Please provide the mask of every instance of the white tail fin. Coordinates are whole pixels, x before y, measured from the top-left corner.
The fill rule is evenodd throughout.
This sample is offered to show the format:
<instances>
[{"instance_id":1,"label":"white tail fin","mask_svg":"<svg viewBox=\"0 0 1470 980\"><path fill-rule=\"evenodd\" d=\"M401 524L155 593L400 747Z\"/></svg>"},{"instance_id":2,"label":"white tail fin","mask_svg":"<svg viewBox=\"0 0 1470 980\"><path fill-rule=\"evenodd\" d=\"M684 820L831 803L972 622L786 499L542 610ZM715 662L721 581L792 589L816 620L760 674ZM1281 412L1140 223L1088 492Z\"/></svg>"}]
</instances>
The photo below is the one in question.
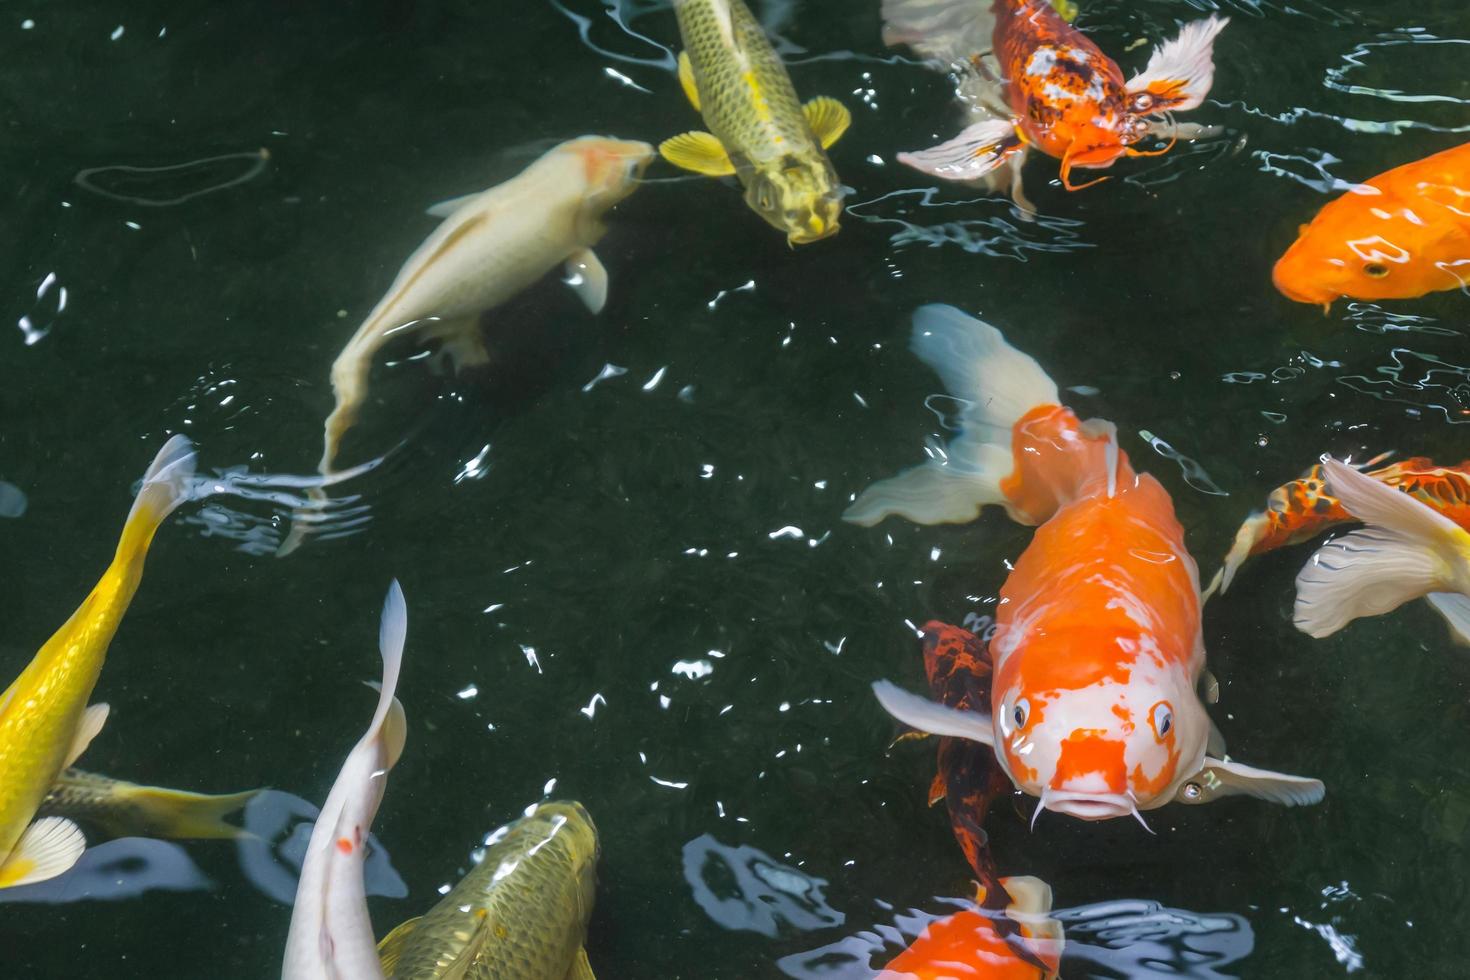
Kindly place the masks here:
<instances>
[{"instance_id":1,"label":"white tail fin","mask_svg":"<svg viewBox=\"0 0 1470 980\"><path fill-rule=\"evenodd\" d=\"M407 628L407 615L406 602L399 582L395 578L390 584L384 603L380 627L380 651L383 661L383 672L379 703L367 737L381 730L388 749L389 767L395 764L402 752L406 733L406 722L402 706L394 697L400 673Z\"/></svg>"},{"instance_id":2,"label":"white tail fin","mask_svg":"<svg viewBox=\"0 0 1470 980\"><path fill-rule=\"evenodd\" d=\"M1163 43L1154 49L1144 70L1128 81L1126 90L1135 97L1147 92L1153 99L1146 112L1185 111L1198 107L1212 87L1214 74L1213 45L1215 39L1228 23L1228 18L1218 18L1213 16L1184 26L1177 38Z\"/></svg>"},{"instance_id":3,"label":"white tail fin","mask_svg":"<svg viewBox=\"0 0 1470 980\"><path fill-rule=\"evenodd\" d=\"M1013 348L996 328L949 306L936 304L923 307L914 313L911 348L920 359L937 372L949 393L968 403L961 417L961 434L948 445L945 455L868 487L843 515L844 520L870 527L892 513L921 524L960 523L975 519L983 505L1007 502L999 483L1012 472L1011 431L1016 421L1036 406L1059 403L1057 387L1032 357Z\"/></svg>"},{"instance_id":4,"label":"white tail fin","mask_svg":"<svg viewBox=\"0 0 1470 980\"><path fill-rule=\"evenodd\" d=\"M1315 553L1298 576L1294 621L1301 630L1317 638L1332 634L1355 618L1381 614L1428 593L1455 591L1466 581L1466 562L1470 552L1470 534L1425 504L1341 462L1327 458L1323 464L1329 493L1337 497L1347 511L1369 526L1331 541Z\"/></svg>"}]
</instances>

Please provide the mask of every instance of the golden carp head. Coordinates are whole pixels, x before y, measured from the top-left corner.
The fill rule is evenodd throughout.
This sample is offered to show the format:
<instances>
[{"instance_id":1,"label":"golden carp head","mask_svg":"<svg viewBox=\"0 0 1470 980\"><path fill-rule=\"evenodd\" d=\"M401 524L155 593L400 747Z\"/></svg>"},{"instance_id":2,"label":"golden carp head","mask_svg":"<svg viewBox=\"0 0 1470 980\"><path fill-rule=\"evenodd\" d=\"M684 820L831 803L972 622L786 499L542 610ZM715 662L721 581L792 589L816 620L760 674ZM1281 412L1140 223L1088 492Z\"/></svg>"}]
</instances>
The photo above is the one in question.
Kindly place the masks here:
<instances>
[{"instance_id":1,"label":"golden carp head","mask_svg":"<svg viewBox=\"0 0 1470 980\"><path fill-rule=\"evenodd\" d=\"M548 842L555 840L557 850L567 862L566 870L575 883L574 889L583 921L589 915L594 901L596 884L595 871L600 852L598 832L587 810L577 801L554 801L538 805L522 822L523 832Z\"/></svg>"},{"instance_id":2,"label":"golden carp head","mask_svg":"<svg viewBox=\"0 0 1470 980\"><path fill-rule=\"evenodd\" d=\"M602 232L601 215L629 196L639 185L642 175L655 154L655 149L649 143L605 137L585 136L561 144L554 152L567 154L575 160L578 173L585 183L581 207L581 222L590 229L595 229L599 238Z\"/></svg>"},{"instance_id":3,"label":"golden carp head","mask_svg":"<svg viewBox=\"0 0 1470 980\"><path fill-rule=\"evenodd\" d=\"M765 166L757 167L746 181L746 203L773 227L786 233L789 245L808 244L838 233L844 192L831 165L824 159L804 162L792 153Z\"/></svg>"}]
</instances>

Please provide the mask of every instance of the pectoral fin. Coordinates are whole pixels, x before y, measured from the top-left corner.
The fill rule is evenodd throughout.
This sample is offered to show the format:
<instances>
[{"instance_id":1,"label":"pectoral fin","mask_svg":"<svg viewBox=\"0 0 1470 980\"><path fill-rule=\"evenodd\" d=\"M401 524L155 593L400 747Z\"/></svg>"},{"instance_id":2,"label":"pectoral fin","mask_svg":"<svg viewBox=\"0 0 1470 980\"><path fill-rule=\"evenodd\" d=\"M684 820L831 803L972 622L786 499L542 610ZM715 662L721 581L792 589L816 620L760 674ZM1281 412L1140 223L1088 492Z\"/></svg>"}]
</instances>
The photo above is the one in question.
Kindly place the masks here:
<instances>
[{"instance_id":1,"label":"pectoral fin","mask_svg":"<svg viewBox=\"0 0 1470 980\"><path fill-rule=\"evenodd\" d=\"M1308 805L1320 802L1325 794L1324 784L1319 780L1258 769L1231 761L1224 761L1207 756L1200 772L1181 786L1175 798L1178 803L1203 804L1228 795L1248 795L1256 798L1289 806Z\"/></svg>"},{"instance_id":2,"label":"pectoral fin","mask_svg":"<svg viewBox=\"0 0 1470 980\"><path fill-rule=\"evenodd\" d=\"M76 731L62 768L70 768L83 753L102 728L108 716L110 709L108 704L100 703L88 707L85 711Z\"/></svg>"},{"instance_id":3,"label":"pectoral fin","mask_svg":"<svg viewBox=\"0 0 1470 980\"><path fill-rule=\"evenodd\" d=\"M567 974L566 980L595 980L587 955L584 948L579 948L577 955Z\"/></svg>"},{"instance_id":4,"label":"pectoral fin","mask_svg":"<svg viewBox=\"0 0 1470 980\"><path fill-rule=\"evenodd\" d=\"M954 709L912 694L887 681L878 681L873 684L874 692L884 709L897 720L914 729L936 735L961 738L979 742L993 747L995 738L991 717L984 712Z\"/></svg>"},{"instance_id":5,"label":"pectoral fin","mask_svg":"<svg viewBox=\"0 0 1470 980\"><path fill-rule=\"evenodd\" d=\"M479 191L446 200L435 204L426 209L426 214L442 219L450 216L471 200L480 196L484 192Z\"/></svg>"},{"instance_id":6,"label":"pectoral fin","mask_svg":"<svg viewBox=\"0 0 1470 980\"><path fill-rule=\"evenodd\" d=\"M691 63L687 51L681 51L678 57L678 75L682 88L693 108L698 112L701 108L698 90Z\"/></svg>"},{"instance_id":7,"label":"pectoral fin","mask_svg":"<svg viewBox=\"0 0 1470 980\"><path fill-rule=\"evenodd\" d=\"M14 887L44 881L62 874L74 865L85 849L85 839L81 830L72 821L59 817L47 817L31 823L0 867L0 889Z\"/></svg>"},{"instance_id":8,"label":"pectoral fin","mask_svg":"<svg viewBox=\"0 0 1470 980\"><path fill-rule=\"evenodd\" d=\"M570 257L565 265L568 277L565 281L578 295L592 314L600 313L605 304L608 290L608 274L598 258L591 249L583 249Z\"/></svg>"},{"instance_id":9,"label":"pectoral fin","mask_svg":"<svg viewBox=\"0 0 1470 980\"><path fill-rule=\"evenodd\" d=\"M383 974L388 977L393 976L406 941L422 920L421 915L405 921L391 931L378 944L379 961Z\"/></svg>"},{"instance_id":10,"label":"pectoral fin","mask_svg":"<svg viewBox=\"0 0 1470 980\"><path fill-rule=\"evenodd\" d=\"M438 342L438 356L447 362L451 371L457 374L469 369L482 367L492 362L479 327L479 316L435 320L424 324L420 329L424 337Z\"/></svg>"},{"instance_id":11,"label":"pectoral fin","mask_svg":"<svg viewBox=\"0 0 1470 980\"><path fill-rule=\"evenodd\" d=\"M844 104L833 98L819 95L802 106L805 117L810 127L824 149L830 148L845 132L851 123L851 114Z\"/></svg>"},{"instance_id":12,"label":"pectoral fin","mask_svg":"<svg viewBox=\"0 0 1470 980\"><path fill-rule=\"evenodd\" d=\"M691 131L666 139L659 147L659 152L667 161L683 169L707 176L718 177L734 175L735 167L722 143L710 133L699 131Z\"/></svg>"}]
</instances>

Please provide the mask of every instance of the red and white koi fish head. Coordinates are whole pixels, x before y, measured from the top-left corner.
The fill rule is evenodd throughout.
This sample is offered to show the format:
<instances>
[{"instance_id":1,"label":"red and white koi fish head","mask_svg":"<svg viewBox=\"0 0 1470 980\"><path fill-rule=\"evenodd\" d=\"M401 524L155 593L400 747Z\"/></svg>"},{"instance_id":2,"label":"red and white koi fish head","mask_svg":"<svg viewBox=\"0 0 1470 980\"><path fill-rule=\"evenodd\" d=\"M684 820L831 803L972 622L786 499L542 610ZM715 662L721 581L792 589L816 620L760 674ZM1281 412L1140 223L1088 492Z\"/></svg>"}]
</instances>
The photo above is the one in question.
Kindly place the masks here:
<instances>
[{"instance_id":1,"label":"red and white koi fish head","mask_svg":"<svg viewBox=\"0 0 1470 980\"><path fill-rule=\"evenodd\" d=\"M1140 637L1110 637L1105 641L1118 646L1121 657L1098 659L1069 657L1068 646L1093 639L1061 635L1036 638L1028 645L1026 660L1062 667L1039 674L1010 660L997 677L993 722L996 754L1016 784L1040 800L1040 807L1091 821L1131 815L1169 803L1181 783L1201 768L1209 735L1209 721L1185 671L1146 650L1148 641Z\"/></svg>"}]
</instances>

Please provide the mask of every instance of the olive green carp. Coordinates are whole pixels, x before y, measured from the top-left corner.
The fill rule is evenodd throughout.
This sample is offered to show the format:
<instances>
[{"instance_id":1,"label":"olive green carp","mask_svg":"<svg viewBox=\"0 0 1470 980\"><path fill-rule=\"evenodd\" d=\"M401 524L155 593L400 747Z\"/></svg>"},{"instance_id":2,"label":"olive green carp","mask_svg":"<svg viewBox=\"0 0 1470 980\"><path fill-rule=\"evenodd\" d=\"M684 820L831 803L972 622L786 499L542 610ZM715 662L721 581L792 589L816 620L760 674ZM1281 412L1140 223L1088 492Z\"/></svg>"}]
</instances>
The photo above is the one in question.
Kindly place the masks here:
<instances>
[{"instance_id":1,"label":"olive green carp","mask_svg":"<svg viewBox=\"0 0 1470 980\"><path fill-rule=\"evenodd\" d=\"M583 946L595 895L595 868L599 852L598 834L588 812L577 802L547 802L528 809L524 816L492 834L482 860L426 915L404 922L383 939L378 948L383 975L391 980L595 980Z\"/></svg>"},{"instance_id":2,"label":"olive green carp","mask_svg":"<svg viewBox=\"0 0 1470 980\"><path fill-rule=\"evenodd\" d=\"M746 203L772 226L786 233L790 245L811 243L837 233L844 191L825 151L844 133L851 121L850 111L837 100L823 96L800 105L789 75L762 28L742 0L675 0L674 7L685 49L678 58L679 76L685 93L711 131L690 131L663 141L658 151L675 166L709 176L736 175L744 187Z\"/></svg>"}]
</instances>

